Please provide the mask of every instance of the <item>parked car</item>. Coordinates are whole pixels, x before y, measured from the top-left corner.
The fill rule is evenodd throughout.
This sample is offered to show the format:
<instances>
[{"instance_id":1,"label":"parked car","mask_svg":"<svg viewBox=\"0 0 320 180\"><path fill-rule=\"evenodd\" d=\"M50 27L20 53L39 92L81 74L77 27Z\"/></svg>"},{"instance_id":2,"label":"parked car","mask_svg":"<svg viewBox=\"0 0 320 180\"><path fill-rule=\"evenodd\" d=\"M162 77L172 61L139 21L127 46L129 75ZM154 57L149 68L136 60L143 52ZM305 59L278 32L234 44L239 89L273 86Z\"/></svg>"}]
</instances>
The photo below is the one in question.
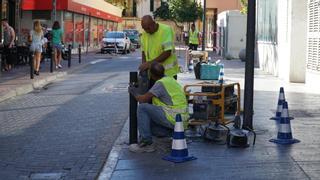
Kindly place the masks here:
<instances>
[{"instance_id":1,"label":"parked car","mask_svg":"<svg viewBox=\"0 0 320 180\"><path fill-rule=\"evenodd\" d=\"M134 29L127 29L122 31L126 32L130 40L132 45L136 48L140 48L140 42L139 31Z\"/></svg>"},{"instance_id":2,"label":"parked car","mask_svg":"<svg viewBox=\"0 0 320 180\"><path fill-rule=\"evenodd\" d=\"M117 52L115 53L121 52L124 54L129 53L130 51L130 44L131 44L130 40L125 32L121 31L108 31L110 32L106 32L104 38L102 39L101 46L101 53L110 52Z\"/></svg>"}]
</instances>

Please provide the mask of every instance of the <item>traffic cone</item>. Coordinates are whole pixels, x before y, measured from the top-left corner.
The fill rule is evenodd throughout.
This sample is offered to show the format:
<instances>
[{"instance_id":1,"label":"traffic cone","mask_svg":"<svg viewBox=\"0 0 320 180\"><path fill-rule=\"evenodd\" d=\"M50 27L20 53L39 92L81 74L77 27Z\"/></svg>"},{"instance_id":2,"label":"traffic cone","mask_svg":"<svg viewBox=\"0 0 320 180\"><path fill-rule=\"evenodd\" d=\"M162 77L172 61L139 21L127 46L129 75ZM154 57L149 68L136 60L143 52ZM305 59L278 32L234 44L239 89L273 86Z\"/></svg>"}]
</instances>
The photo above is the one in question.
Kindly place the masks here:
<instances>
[{"instance_id":1,"label":"traffic cone","mask_svg":"<svg viewBox=\"0 0 320 180\"><path fill-rule=\"evenodd\" d=\"M219 74L218 81L219 84L223 84L224 80L223 81L224 77L224 66L222 63L220 66L220 70Z\"/></svg>"},{"instance_id":2,"label":"traffic cone","mask_svg":"<svg viewBox=\"0 0 320 180\"><path fill-rule=\"evenodd\" d=\"M162 159L176 163L181 163L186 161L195 160L196 158L192 156L188 156L188 151L186 141L184 134L184 131L182 119L180 114L177 114L176 117L176 121L175 125L174 130L172 145L172 149L171 154L162 158Z\"/></svg>"},{"instance_id":3,"label":"traffic cone","mask_svg":"<svg viewBox=\"0 0 320 180\"><path fill-rule=\"evenodd\" d=\"M272 120L280 120L281 116L281 114L283 107L283 103L285 100L284 88L282 87L280 87L280 90L279 95L277 108L275 116L270 118Z\"/></svg>"},{"instance_id":4,"label":"traffic cone","mask_svg":"<svg viewBox=\"0 0 320 180\"><path fill-rule=\"evenodd\" d=\"M293 138L291 130L291 126L290 123L291 119L294 119L291 117L289 117L288 109L288 105L286 101L284 101L283 104L283 109L281 113L281 116L279 124L278 131L277 139L271 139L270 142L273 142L279 144L291 144L301 142L298 140Z\"/></svg>"}]
</instances>

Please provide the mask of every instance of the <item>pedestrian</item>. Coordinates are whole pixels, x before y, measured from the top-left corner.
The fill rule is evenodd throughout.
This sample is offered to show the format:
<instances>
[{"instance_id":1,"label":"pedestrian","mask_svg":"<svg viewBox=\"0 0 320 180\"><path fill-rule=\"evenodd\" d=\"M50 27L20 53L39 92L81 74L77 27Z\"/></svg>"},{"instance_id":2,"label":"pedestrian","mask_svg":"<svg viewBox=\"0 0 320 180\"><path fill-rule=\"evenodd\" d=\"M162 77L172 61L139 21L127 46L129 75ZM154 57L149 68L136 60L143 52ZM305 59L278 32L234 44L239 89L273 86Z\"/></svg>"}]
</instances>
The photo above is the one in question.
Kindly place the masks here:
<instances>
[{"instance_id":1,"label":"pedestrian","mask_svg":"<svg viewBox=\"0 0 320 180\"><path fill-rule=\"evenodd\" d=\"M189 32L189 49L192 50L197 50L200 40L200 36L198 31L195 28L195 24L192 24L191 26L191 30Z\"/></svg>"},{"instance_id":2,"label":"pedestrian","mask_svg":"<svg viewBox=\"0 0 320 180\"><path fill-rule=\"evenodd\" d=\"M139 68L141 72L150 69L151 62L159 62L164 66L165 70L165 75L177 79L177 74L179 70L176 54L175 56L174 36L174 32L171 26L155 22L153 18L149 15L147 15L142 18L141 25L144 31L141 36L142 63ZM154 80L150 79L150 88L154 84Z\"/></svg>"},{"instance_id":3,"label":"pedestrian","mask_svg":"<svg viewBox=\"0 0 320 180\"><path fill-rule=\"evenodd\" d=\"M33 24L33 30L31 30L28 39L28 41L31 42L30 49L34 56L33 59L34 63L34 73L35 75L39 75L39 73L41 57L43 42L44 35L41 24L39 20L35 20Z\"/></svg>"},{"instance_id":4,"label":"pedestrian","mask_svg":"<svg viewBox=\"0 0 320 180\"><path fill-rule=\"evenodd\" d=\"M165 70L163 66L155 60L150 66L150 71L151 77L155 82L151 89L146 93L141 95L139 93L141 90L133 86L129 86L128 92L133 95L140 104L139 104L137 112L138 129L141 137L139 144L134 144L130 145L129 150L133 152L150 152L155 151L154 144L153 145L152 135L160 137L169 137L173 135L175 121L175 117L178 113L182 116L185 128L187 125L188 114L187 107L187 102L185 94L182 87L174 78L169 76L165 76ZM150 100L153 104L149 104Z\"/></svg>"},{"instance_id":5,"label":"pedestrian","mask_svg":"<svg viewBox=\"0 0 320 180\"><path fill-rule=\"evenodd\" d=\"M63 32L58 21L55 21L52 28L52 45L54 52L54 59L56 67L56 69L61 68L62 68L61 62L61 58L62 54L61 55L63 40Z\"/></svg>"},{"instance_id":6,"label":"pedestrian","mask_svg":"<svg viewBox=\"0 0 320 180\"><path fill-rule=\"evenodd\" d=\"M13 28L8 24L8 20L6 19L2 19L3 31L3 59L2 59L4 63L4 71L10 71L14 63L14 58L10 57L11 51L14 45L15 37L15 32Z\"/></svg>"}]
</instances>

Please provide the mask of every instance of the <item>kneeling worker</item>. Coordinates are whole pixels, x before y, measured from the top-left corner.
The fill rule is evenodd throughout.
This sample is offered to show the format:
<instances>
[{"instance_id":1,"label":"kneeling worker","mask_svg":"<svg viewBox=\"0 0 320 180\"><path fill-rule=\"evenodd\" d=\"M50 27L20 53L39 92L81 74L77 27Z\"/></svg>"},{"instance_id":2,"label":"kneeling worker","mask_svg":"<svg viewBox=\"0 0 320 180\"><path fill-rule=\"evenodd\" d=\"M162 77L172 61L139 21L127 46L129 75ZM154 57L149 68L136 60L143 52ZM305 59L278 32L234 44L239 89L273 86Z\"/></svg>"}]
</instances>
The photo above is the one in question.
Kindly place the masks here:
<instances>
[{"instance_id":1,"label":"kneeling worker","mask_svg":"<svg viewBox=\"0 0 320 180\"><path fill-rule=\"evenodd\" d=\"M164 137L172 136L174 128L176 114L181 114L185 126L187 123L188 114L187 107L187 102L185 94L180 84L172 77L166 76L164 75L165 69L161 64L157 62L153 62L150 67L151 78L156 82L148 92L142 95L137 94L138 89L134 87L129 87L129 91L136 99L140 103L137 112L138 128L140 136L140 144L130 144L129 150L133 152L151 152L155 151L152 139L152 135ZM152 100L152 104L147 103Z\"/></svg>"}]
</instances>

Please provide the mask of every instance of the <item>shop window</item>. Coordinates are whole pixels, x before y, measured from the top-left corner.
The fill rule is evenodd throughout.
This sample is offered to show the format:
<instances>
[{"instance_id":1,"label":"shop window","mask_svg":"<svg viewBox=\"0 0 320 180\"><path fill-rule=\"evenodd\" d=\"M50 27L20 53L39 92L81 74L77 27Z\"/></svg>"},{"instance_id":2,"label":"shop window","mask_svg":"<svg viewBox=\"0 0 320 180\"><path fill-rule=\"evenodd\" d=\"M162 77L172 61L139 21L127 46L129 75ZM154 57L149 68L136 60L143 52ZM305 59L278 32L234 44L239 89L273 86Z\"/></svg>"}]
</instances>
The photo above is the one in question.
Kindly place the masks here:
<instances>
[{"instance_id":1,"label":"shop window","mask_svg":"<svg viewBox=\"0 0 320 180\"><path fill-rule=\"evenodd\" d=\"M91 17L90 20L90 45L93 46L98 46L99 42L98 41L98 29L97 18L95 18Z\"/></svg>"},{"instance_id":2,"label":"shop window","mask_svg":"<svg viewBox=\"0 0 320 180\"><path fill-rule=\"evenodd\" d=\"M86 16L84 18L84 37L85 41L84 45L87 47L90 46L90 32L89 34L90 30L89 32L90 27L90 23L89 18L90 17Z\"/></svg>"},{"instance_id":3,"label":"shop window","mask_svg":"<svg viewBox=\"0 0 320 180\"><path fill-rule=\"evenodd\" d=\"M84 43L84 20L83 15L78 14L74 14L75 28L75 33L74 31L75 37L75 45L77 48L79 44L83 45Z\"/></svg>"},{"instance_id":4,"label":"shop window","mask_svg":"<svg viewBox=\"0 0 320 180\"><path fill-rule=\"evenodd\" d=\"M73 14L69 12L64 12L64 24L63 28L64 34L64 42L67 44L72 44L73 42L73 37L74 33L73 28Z\"/></svg>"},{"instance_id":5,"label":"shop window","mask_svg":"<svg viewBox=\"0 0 320 180\"><path fill-rule=\"evenodd\" d=\"M51 11L41 11L33 10L32 13L32 19L37 19L46 20L50 20L51 18Z\"/></svg>"},{"instance_id":6,"label":"shop window","mask_svg":"<svg viewBox=\"0 0 320 180\"><path fill-rule=\"evenodd\" d=\"M98 27L97 25L98 33L98 42L100 43L102 41L103 35L103 31L104 29L103 24L103 20L102 19L98 19Z\"/></svg>"}]
</instances>

